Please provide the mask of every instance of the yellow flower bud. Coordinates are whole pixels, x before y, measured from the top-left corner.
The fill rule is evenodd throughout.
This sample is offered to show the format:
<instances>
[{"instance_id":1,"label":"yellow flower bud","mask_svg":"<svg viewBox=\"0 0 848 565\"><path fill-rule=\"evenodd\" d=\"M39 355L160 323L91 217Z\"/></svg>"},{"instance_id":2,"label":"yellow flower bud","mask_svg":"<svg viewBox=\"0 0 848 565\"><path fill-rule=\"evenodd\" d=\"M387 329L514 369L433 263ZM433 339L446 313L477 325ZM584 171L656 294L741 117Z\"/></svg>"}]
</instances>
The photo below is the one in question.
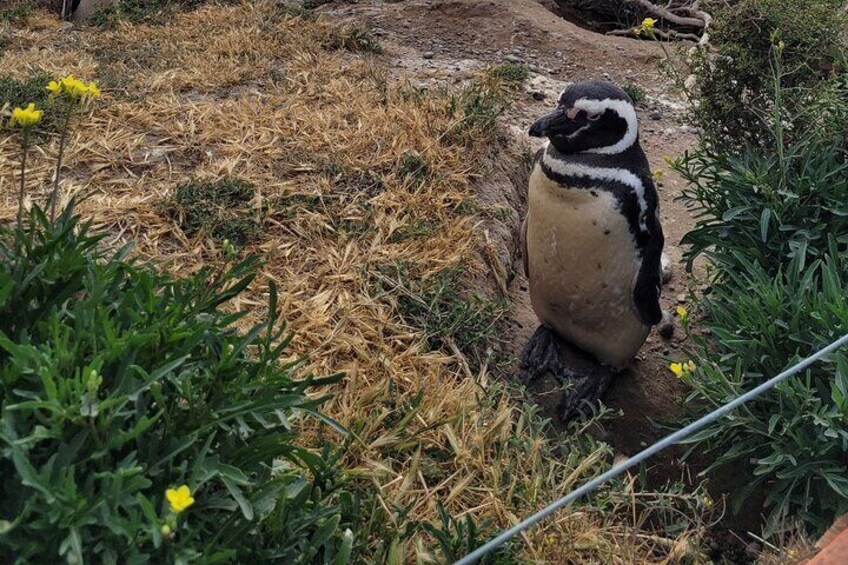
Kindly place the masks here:
<instances>
[{"instance_id":1,"label":"yellow flower bud","mask_svg":"<svg viewBox=\"0 0 848 565\"><path fill-rule=\"evenodd\" d=\"M163 537L168 538L171 536L172 531L169 525L165 524L163 524L160 529L160 532Z\"/></svg>"},{"instance_id":2,"label":"yellow flower bud","mask_svg":"<svg viewBox=\"0 0 848 565\"><path fill-rule=\"evenodd\" d=\"M685 307L681 306L677 306L676 308L676 312L679 318L683 321L688 317L688 313Z\"/></svg>"}]
</instances>

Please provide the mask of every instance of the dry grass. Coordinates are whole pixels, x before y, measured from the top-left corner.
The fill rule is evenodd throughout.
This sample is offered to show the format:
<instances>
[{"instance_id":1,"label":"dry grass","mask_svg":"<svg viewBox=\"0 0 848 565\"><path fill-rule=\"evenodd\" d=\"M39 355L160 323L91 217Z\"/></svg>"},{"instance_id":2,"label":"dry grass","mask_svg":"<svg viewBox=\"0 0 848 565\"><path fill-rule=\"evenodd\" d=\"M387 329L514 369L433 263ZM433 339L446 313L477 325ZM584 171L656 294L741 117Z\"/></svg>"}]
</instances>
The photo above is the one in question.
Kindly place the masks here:
<instances>
[{"instance_id":1,"label":"dry grass","mask_svg":"<svg viewBox=\"0 0 848 565\"><path fill-rule=\"evenodd\" d=\"M479 100L445 91L419 95L407 86L388 84L372 56L322 48L339 28L323 21L311 22L285 14L267 1L230 7L212 6L176 16L164 26L138 25L65 34L55 17L37 13L0 56L0 66L21 79L34 67L56 75L72 74L108 85L105 97L72 133L62 194L90 193L81 210L118 242L134 241L139 254L181 274L223 260L220 245L201 232L189 238L162 208L179 186L196 179L243 178L257 188L246 208L261 211L261 234L241 252L256 251L268 257L264 275L278 283L283 313L295 335L292 356L309 355L305 372L347 374L325 411L352 431L344 463L352 476L376 489L386 514L384 532L403 527L396 508L407 507L409 520L436 521L438 500L455 516L469 515L504 528L580 483L610 463L610 450L583 437L552 446L529 409L516 407L483 363L470 363L459 349L429 350L423 329L409 325L398 310L399 291L375 284L386 267L404 261L421 281L459 265L470 282L486 269L478 255L477 216L464 212L463 204L474 197L474 180L486 173L484 156L497 148L496 132ZM640 531L643 501L664 508L668 501L635 495L632 489L605 493L601 502L567 511L528 534L520 556L539 563L660 563L687 552L692 531L684 529L666 539ZM0 219L13 219L19 155L16 139L0 134ZM33 153L27 192L35 201L44 202L58 145L53 138ZM428 562L433 541L418 532L389 552L398 563L417 554ZM266 301L258 285L251 298L234 306L261 315ZM314 428L308 437L341 442L330 430Z\"/></svg>"}]
</instances>

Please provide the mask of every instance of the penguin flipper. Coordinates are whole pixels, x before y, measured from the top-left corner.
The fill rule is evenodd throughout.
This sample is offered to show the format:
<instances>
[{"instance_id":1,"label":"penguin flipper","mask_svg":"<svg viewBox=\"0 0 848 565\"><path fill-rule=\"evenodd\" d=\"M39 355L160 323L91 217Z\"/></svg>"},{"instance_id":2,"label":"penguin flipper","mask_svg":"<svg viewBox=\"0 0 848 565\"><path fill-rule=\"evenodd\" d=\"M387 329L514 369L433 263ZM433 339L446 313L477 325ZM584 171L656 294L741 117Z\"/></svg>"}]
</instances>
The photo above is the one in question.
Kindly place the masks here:
<instances>
[{"instance_id":1,"label":"penguin flipper","mask_svg":"<svg viewBox=\"0 0 848 565\"><path fill-rule=\"evenodd\" d=\"M643 263L633 282L633 298L635 309L640 320L647 326L654 326L662 322L663 314L660 303L660 292L661 276L659 273L654 275L646 269Z\"/></svg>"},{"instance_id":2,"label":"penguin flipper","mask_svg":"<svg viewBox=\"0 0 848 565\"><path fill-rule=\"evenodd\" d=\"M653 210L646 215L647 240L642 250L642 259L640 267L633 282L633 302L638 315L641 321L648 326L653 326L658 324L662 321L663 315L660 302L660 296L662 285L662 259L664 243L664 236L659 217L659 209L655 189L652 182L649 178L644 178L643 182L647 188L646 193Z\"/></svg>"},{"instance_id":3,"label":"penguin flipper","mask_svg":"<svg viewBox=\"0 0 848 565\"><path fill-rule=\"evenodd\" d=\"M581 415L587 403L592 405L598 402L609 386L615 373L607 367L595 364L596 370L582 371L572 369L568 360L569 348L573 348L546 325L540 325L530 339L522 356L521 367L524 379L531 380L548 373L565 386L557 408L562 422L567 422Z\"/></svg>"}]
</instances>

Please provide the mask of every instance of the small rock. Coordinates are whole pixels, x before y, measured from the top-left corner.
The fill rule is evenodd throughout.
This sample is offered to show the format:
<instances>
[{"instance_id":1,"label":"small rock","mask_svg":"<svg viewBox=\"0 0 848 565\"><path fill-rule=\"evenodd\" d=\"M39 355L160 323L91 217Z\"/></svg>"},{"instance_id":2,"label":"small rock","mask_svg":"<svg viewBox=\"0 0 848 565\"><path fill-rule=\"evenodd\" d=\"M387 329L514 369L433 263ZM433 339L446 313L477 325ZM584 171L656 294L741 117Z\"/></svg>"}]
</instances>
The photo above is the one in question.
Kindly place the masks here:
<instances>
[{"instance_id":1,"label":"small rock","mask_svg":"<svg viewBox=\"0 0 848 565\"><path fill-rule=\"evenodd\" d=\"M686 295L682 293L680 295L679 293L676 297L677 302L682 304L686 302Z\"/></svg>"},{"instance_id":2,"label":"small rock","mask_svg":"<svg viewBox=\"0 0 848 565\"><path fill-rule=\"evenodd\" d=\"M505 58L506 61L514 63L521 63L522 59L519 57L515 55L507 55Z\"/></svg>"},{"instance_id":3,"label":"small rock","mask_svg":"<svg viewBox=\"0 0 848 565\"><path fill-rule=\"evenodd\" d=\"M663 114L659 111L655 111L651 113L651 119L657 121L661 120L663 118Z\"/></svg>"},{"instance_id":4,"label":"small rock","mask_svg":"<svg viewBox=\"0 0 848 565\"><path fill-rule=\"evenodd\" d=\"M422 57L425 59L432 59L435 55L435 53L431 51L427 51L422 54Z\"/></svg>"},{"instance_id":5,"label":"small rock","mask_svg":"<svg viewBox=\"0 0 848 565\"><path fill-rule=\"evenodd\" d=\"M605 80L609 81L611 80L611 76L610 74L605 72L605 73L602 74L602 78Z\"/></svg>"},{"instance_id":6,"label":"small rock","mask_svg":"<svg viewBox=\"0 0 848 565\"><path fill-rule=\"evenodd\" d=\"M545 93L544 93L540 91L533 91L531 94L532 98L537 101L541 101L545 99Z\"/></svg>"}]
</instances>

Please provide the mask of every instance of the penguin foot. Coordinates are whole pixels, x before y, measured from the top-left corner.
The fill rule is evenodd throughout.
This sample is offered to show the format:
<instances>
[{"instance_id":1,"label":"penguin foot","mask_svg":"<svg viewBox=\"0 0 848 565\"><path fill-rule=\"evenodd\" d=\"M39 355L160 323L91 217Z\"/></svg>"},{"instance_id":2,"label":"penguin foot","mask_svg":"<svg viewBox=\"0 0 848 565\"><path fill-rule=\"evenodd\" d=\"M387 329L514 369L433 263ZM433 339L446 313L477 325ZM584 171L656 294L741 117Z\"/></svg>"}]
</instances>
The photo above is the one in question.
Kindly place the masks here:
<instances>
[{"instance_id":1,"label":"penguin foot","mask_svg":"<svg viewBox=\"0 0 848 565\"><path fill-rule=\"evenodd\" d=\"M590 408L598 402L609 387L614 374L608 369L602 368L595 374L572 372L567 379L567 388L563 393L559 403L558 410L561 420L566 423L579 416L583 416L586 408Z\"/></svg>"},{"instance_id":2,"label":"penguin foot","mask_svg":"<svg viewBox=\"0 0 848 565\"><path fill-rule=\"evenodd\" d=\"M674 321L674 317L667 311L663 310L662 315L662 319L657 326L658 332L662 338L668 340L673 337L675 332Z\"/></svg>"},{"instance_id":3,"label":"penguin foot","mask_svg":"<svg viewBox=\"0 0 848 565\"><path fill-rule=\"evenodd\" d=\"M614 373L611 369L593 363L589 370L575 370L573 366L574 348L564 341L549 327L543 325L538 328L530 339L522 356L521 365L522 377L529 381L546 374L550 374L559 382L565 385L558 407L559 416L565 423L582 414L585 403L594 404L599 400L611 383Z\"/></svg>"}]
</instances>

